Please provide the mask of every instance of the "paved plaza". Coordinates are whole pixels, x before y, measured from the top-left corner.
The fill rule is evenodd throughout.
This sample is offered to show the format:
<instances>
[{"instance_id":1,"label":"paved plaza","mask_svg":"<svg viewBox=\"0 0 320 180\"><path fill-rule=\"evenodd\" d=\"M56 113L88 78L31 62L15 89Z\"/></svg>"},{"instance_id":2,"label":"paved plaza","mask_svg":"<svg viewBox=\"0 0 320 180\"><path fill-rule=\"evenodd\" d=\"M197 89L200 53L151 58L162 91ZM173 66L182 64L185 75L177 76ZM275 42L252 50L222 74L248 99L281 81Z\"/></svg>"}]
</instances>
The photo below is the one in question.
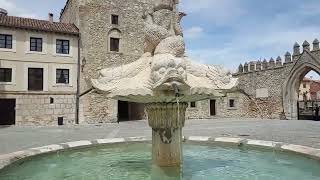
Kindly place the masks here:
<instances>
[{"instance_id":1,"label":"paved plaza","mask_svg":"<svg viewBox=\"0 0 320 180\"><path fill-rule=\"evenodd\" d=\"M308 146L318 148L320 148L320 122L310 121L290 121L270 120L248 119L237 120L237 119L213 119L209 120L187 120L183 133L186 136L201 136L224 137L243 137L249 139L253 139L275 141ZM48 127L21 127L17 126L7 127L0 127L0 154L4 154L29 148L59 143L82 140L89 140L109 138L120 137L127 137L140 136L151 137L151 130L148 125L147 121L134 121L130 122L123 122L119 124L84 125L72 126Z\"/></svg>"}]
</instances>

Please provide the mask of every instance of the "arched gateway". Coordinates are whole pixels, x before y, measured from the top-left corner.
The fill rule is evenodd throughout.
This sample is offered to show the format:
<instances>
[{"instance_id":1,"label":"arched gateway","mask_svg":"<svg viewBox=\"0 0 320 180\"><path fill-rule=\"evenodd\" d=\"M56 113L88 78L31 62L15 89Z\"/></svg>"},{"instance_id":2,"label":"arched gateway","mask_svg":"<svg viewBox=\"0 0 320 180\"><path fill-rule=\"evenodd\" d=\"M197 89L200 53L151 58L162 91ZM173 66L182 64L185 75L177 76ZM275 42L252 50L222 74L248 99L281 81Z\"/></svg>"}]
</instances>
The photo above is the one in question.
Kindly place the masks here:
<instances>
[{"instance_id":1,"label":"arched gateway","mask_svg":"<svg viewBox=\"0 0 320 180\"><path fill-rule=\"evenodd\" d=\"M297 120L298 118L298 106L297 106L299 90L300 83L307 73L308 73L313 70L319 74L320 74L320 59L315 56L308 51L309 50L304 50L304 51L299 58L295 63L283 85L283 106L285 115L287 119L292 120Z\"/></svg>"}]
</instances>

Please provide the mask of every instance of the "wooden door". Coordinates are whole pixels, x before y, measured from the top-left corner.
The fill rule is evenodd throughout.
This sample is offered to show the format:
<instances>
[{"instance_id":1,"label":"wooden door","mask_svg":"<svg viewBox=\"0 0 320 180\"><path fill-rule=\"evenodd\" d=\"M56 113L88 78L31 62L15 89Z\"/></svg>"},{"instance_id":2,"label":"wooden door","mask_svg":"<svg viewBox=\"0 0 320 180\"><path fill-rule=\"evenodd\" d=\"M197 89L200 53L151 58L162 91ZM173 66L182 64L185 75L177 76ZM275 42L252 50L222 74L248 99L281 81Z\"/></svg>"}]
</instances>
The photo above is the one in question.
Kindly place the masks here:
<instances>
[{"instance_id":1,"label":"wooden door","mask_svg":"<svg viewBox=\"0 0 320 180\"><path fill-rule=\"evenodd\" d=\"M216 114L216 100L210 100L210 116L215 116Z\"/></svg>"},{"instance_id":2,"label":"wooden door","mask_svg":"<svg viewBox=\"0 0 320 180\"><path fill-rule=\"evenodd\" d=\"M15 110L16 100L14 99L0 99L0 125L14 125L15 123Z\"/></svg>"}]
</instances>

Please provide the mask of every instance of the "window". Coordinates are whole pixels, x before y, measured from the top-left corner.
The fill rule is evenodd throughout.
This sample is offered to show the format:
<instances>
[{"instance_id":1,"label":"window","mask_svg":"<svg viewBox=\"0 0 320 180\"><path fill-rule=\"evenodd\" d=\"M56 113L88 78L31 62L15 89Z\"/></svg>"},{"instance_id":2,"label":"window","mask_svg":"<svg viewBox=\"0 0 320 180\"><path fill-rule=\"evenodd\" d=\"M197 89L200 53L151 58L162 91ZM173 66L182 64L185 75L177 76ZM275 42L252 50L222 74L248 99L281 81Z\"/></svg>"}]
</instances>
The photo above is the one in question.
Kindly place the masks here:
<instances>
[{"instance_id":1,"label":"window","mask_svg":"<svg viewBox=\"0 0 320 180\"><path fill-rule=\"evenodd\" d=\"M59 54L69 54L70 46L69 40L63 40L57 39L56 42L56 53Z\"/></svg>"},{"instance_id":2,"label":"window","mask_svg":"<svg viewBox=\"0 0 320 180\"><path fill-rule=\"evenodd\" d=\"M235 106L235 100L231 99L229 101L229 107L234 108Z\"/></svg>"},{"instance_id":3,"label":"window","mask_svg":"<svg viewBox=\"0 0 320 180\"><path fill-rule=\"evenodd\" d=\"M54 104L54 98L50 97L50 104Z\"/></svg>"},{"instance_id":4,"label":"window","mask_svg":"<svg viewBox=\"0 0 320 180\"><path fill-rule=\"evenodd\" d=\"M306 88L306 83L303 83L303 88Z\"/></svg>"},{"instance_id":5,"label":"window","mask_svg":"<svg viewBox=\"0 0 320 180\"><path fill-rule=\"evenodd\" d=\"M28 71L28 90L35 91L42 91L43 89L43 69L41 68L29 68Z\"/></svg>"},{"instance_id":6,"label":"window","mask_svg":"<svg viewBox=\"0 0 320 180\"><path fill-rule=\"evenodd\" d=\"M10 68L0 68L0 82L12 82L12 69Z\"/></svg>"},{"instance_id":7,"label":"window","mask_svg":"<svg viewBox=\"0 0 320 180\"><path fill-rule=\"evenodd\" d=\"M42 45L43 41L42 38L37 38L31 37L30 40L30 51L42 52Z\"/></svg>"},{"instance_id":8,"label":"window","mask_svg":"<svg viewBox=\"0 0 320 180\"><path fill-rule=\"evenodd\" d=\"M59 84L69 84L69 69L57 69L56 72L56 83Z\"/></svg>"},{"instance_id":9,"label":"window","mask_svg":"<svg viewBox=\"0 0 320 180\"><path fill-rule=\"evenodd\" d=\"M12 49L12 35L0 34L0 48Z\"/></svg>"},{"instance_id":10,"label":"window","mask_svg":"<svg viewBox=\"0 0 320 180\"><path fill-rule=\"evenodd\" d=\"M111 20L113 25L118 25L119 23L119 16L117 15L111 15Z\"/></svg>"},{"instance_id":11,"label":"window","mask_svg":"<svg viewBox=\"0 0 320 180\"><path fill-rule=\"evenodd\" d=\"M191 102L190 105L191 108L195 108L196 106L196 102Z\"/></svg>"},{"instance_id":12,"label":"window","mask_svg":"<svg viewBox=\"0 0 320 180\"><path fill-rule=\"evenodd\" d=\"M118 38L110 38L110 51L119 52L119 47L120 39Z\"/></svg>"}]
</instances>

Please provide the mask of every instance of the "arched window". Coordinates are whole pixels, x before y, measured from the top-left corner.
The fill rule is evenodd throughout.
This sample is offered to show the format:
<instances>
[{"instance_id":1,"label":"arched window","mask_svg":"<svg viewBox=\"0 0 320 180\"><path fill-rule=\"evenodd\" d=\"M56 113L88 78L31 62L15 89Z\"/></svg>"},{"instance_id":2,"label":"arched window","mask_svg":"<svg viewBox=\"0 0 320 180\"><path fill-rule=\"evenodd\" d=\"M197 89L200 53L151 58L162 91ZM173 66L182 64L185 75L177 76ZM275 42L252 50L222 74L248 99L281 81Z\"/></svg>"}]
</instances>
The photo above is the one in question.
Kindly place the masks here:
<instances>
[{"instance_id":1,"label":"arched window","mask_svg":"<svg viewBox=\"0 0 320 180\"><path fill-rule=\"evenodd\" d=\"M117 29L111 29L108 34L108 46L109 52L121 52L121 31Z\"/></svg>"}]
</instances>

